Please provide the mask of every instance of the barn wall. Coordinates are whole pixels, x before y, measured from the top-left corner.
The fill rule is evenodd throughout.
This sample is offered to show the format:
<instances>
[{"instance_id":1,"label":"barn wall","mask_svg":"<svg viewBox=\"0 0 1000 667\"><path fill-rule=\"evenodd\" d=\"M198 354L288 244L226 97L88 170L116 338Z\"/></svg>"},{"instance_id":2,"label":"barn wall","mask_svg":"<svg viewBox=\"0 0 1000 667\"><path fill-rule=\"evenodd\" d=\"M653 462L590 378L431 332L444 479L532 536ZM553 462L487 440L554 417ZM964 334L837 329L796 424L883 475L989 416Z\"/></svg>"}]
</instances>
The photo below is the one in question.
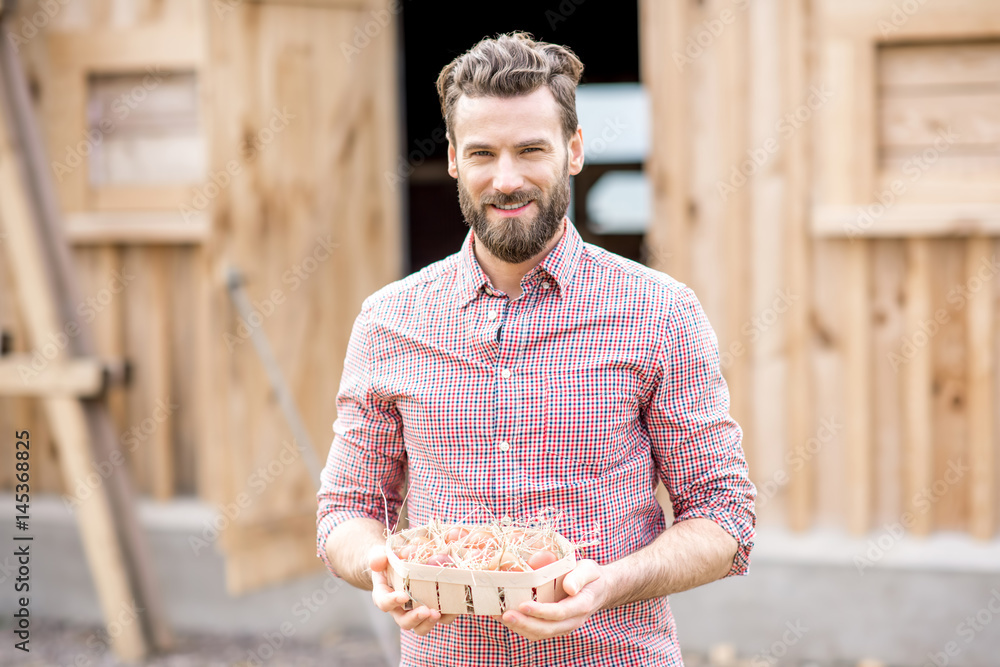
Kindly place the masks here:
<instances>
[{"instance_id":1,"label":"barn wall","mask_svg":"<svg viewBox=\"0 0 1000 667\"><path fill-rule=\"evenodd\" d=\"M222 528L196 537L219 542L227 554L227 584L234 593L322 567L315 555L315 492L319 479L312 479L248 334L258 330L266 335L304 421L319 461L323 461L332 438L336 393L353 320L366 296L400 276L401 256L399 195L386 177L397 161L396 17L359 0L318 0L311 2L206 2L199 0L94 0L61 4L54 15L35 22L37 2L20 3L19 14L36 27L19 47L31 82L76 265L86 312L102 356L128 359L133 372L129 386L112 390L107 400L138 492L162 500L193 493L221 509L243 497L251 500ZM55 450L38 404L30 399L0 399L0 430L31 429L33 444L33 492L64 493ZM128 95L149 71L159 76L120 124L88 143L88 89L92 75L137 75L123 84ZM23 327L0 254L0 325L13 336L13 350L26 352ZM247 322L238 317L225 286L230 271L239 271L255 312ZM199 161L204 161L203 175L191 183L168 179ZM100 171L85 155L99 144L105 153ZM3 468L0 484L10 487L12 471ZM82 160L64 170L73 152ZM163 135L185 139L158 143Z\"/></svg>"},{"instance_id":2,"label":"barn wall","mask_svg":"<svg viewBox=\"0 0 1000 667\"><path fill-rule=\"evenodd\" d=\"M995 204L1000 203L997 85L1000 80L1000 9L994 3L966 1L895 14L893 2L686 0L667 3L645 0L642 6L643 77L651 93L654 120L650 170L655 196L655 219L648 238L659 267L694 287L717 332L734 415L743 426L751 474L758 487L760 525L801 529L828 527L861 534L903 520L915 534L956 529L985 539L996 535L998 492L997 366L1000 279L990 267L998 248ZM948 126L962 135L916 173L912 159L925 154ZM899 179L906 183L882 212L872 208Z\"/></svg>"}]
</instances>

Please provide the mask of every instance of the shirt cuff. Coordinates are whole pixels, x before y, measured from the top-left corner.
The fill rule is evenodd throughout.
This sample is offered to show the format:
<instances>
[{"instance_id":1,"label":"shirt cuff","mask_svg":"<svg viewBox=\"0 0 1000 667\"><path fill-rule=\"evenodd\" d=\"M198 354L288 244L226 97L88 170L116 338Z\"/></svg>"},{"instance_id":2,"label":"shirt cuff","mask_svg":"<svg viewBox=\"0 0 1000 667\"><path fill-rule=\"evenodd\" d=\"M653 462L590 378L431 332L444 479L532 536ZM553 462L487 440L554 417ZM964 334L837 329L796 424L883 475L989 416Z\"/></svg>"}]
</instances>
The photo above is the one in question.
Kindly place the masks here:
<instances>
[{"instance_id":1,"label":"shirt cuff","mask_svg":"<svg viewBox=\"0 0 1000 667\"><path fill-rule=\"evenodd\" d=\"M344 510L327 513L317 519L317 555L322 561L329 572L338 578L342 578L334 568L328 556L326 548L329 536L338 525L352 518L369 518L379 521L380 519L358 510Z\"/></svg>"},{"instance_id":2,"label":"shirt cuff","mask_svg":"<svg viewBox=\"0 0 1000 667\"><path fill-rule=\"evenodd\" d=\"M703 518L711 520L722 528L737 541L737 549L730 570L725 576L727 577L747 574L750 562L750 555L753 545L754 530L752 526L741 525L731 514L706 509L692 509L677 517L674 523L695 518Z\"/></svg>"}]
</instances>

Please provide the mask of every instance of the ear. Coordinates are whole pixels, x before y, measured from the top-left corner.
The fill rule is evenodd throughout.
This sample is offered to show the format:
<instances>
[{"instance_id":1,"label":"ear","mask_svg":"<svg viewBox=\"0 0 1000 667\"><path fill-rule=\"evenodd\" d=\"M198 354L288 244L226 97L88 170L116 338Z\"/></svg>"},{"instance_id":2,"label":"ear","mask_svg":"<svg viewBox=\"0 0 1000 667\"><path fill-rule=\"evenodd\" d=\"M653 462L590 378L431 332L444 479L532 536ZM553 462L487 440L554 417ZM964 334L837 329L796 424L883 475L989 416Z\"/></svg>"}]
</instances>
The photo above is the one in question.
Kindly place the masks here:
<instances>
[{"instance_id":1,"label":"ear","mask_svg":"<svg viewBox=\"0 0 1000 667\"><path fill-rule=\"evenodd\" d=\"M579 125L576 131L569 141L567 146L568 154L568 171L570 175L574 175L579 174L583 167L584 163L584 145L582 133L582 129Z\"/></svg>"},{"instance_id":2,"label":"ear","mask_svg":"<svg viewBox=\"0 0 1000 667\"><path fill-rule=\"evenodd\" d=\"M457 179L458 175L456 156L457 156L455 147L450 138L449 137L448 148L448 172L450 176Z\"/></svg>"}]
</instances>

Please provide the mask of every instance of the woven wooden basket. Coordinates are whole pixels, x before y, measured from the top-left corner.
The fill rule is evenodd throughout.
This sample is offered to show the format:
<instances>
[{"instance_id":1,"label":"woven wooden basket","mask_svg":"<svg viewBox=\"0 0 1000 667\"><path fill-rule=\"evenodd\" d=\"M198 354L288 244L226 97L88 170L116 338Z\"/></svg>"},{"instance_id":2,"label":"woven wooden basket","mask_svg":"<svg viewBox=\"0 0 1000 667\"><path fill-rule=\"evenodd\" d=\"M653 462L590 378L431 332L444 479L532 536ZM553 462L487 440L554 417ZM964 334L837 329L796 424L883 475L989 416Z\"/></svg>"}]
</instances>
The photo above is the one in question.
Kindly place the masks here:
<instances>
[{"instance_id":1,"label":"woven wooden basket","mask_svg":"<svg viewBox=\"0 0 1000 667\"><path fill-rule=\"evenodd\" d=\"M573 544L557 533L552 534L556 544L565 555L562 559L533 571L519 572L471 570L422 564L400 560L395 554L395 548L400 545L410 531L404 531L389 537L386 543L389 563L389 579L393 589L406 591L415 602L446 614L501 615L508 609L515 609L524 601L554 602L567 597L562 587L563 577L576 566Z\"/></svg>"}]
</instances>

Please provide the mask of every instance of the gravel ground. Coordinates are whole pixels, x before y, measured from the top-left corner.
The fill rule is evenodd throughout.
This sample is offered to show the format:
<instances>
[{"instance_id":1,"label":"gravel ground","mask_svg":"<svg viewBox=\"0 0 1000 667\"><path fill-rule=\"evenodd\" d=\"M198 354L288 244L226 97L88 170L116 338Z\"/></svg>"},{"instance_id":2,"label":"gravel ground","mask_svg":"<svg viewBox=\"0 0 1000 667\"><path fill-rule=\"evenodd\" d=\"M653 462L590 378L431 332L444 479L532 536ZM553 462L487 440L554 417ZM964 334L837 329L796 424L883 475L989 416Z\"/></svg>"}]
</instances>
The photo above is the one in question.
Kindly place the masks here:
<instances>
[{"instance_id":1,"label":"gravel ground","mask_svg":"<svg viewBox=\"0 0 1000 667\"><path fill-rule=\"evenodd\" d=\"M176 647L171 653L155 657L139 664L150 667L259 667L263 665L278 667L385 667L386 663L376 643L368 638L330 635L318 641L285 640L273 655L260 655L262 645L267 647L260 635L232 636L177 634ZM97 628L65 625L61 623L36 619L32 622L29 654L13 648L10 625L0 628L5 639L0 648L0 666L35 667L113 667L138 664L119 662L107 647L107 635ZM846 662L786 661L767 662L750 656L737 656L731 647L720 644L708 654L685 653L685 667L833 667L888 667L878 661ZM262 660L254 660L251 651L256 652Z\"/></svg>"},{"instance_id":2,"label":"gravel ground","mask_svg":"<svg viewBox=\"0 0 1000 667\"><path fill-rule=\"evenodd\" d=\"M1 628L4 640L0 648L0 665L24 667L111 667L142 664L151 667L256 667L262 664L279 667L385 667L386 663L375 641L363 638L330 635L319 641L303 641L287 638L267 660L269 646L260 635L226 636L176 633L175 650L168 654L157 656L141 663L123 663L117 660L106 644L107 635L97 627L68 626L57 622L34 619L31 627L30 654L14 648L9 625ZM257 652L263 660L255 661L250 651Z\"/></svg>"}]
</instances>

